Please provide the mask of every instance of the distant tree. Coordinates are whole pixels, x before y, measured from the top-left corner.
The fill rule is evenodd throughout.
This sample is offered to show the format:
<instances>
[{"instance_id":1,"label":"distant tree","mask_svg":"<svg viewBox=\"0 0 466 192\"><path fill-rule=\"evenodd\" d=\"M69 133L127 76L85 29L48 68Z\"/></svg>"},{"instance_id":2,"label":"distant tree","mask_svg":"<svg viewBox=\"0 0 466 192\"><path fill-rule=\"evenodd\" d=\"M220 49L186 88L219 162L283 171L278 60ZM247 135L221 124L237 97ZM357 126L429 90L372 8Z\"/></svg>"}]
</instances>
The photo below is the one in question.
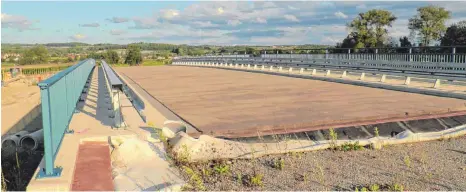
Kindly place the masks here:
<instances>
[{"instance_id":1,"label":"distant tree","mask_svg":"<svg viewBox=\"0 0 466 192\"><path fill-rule=\"evenodd\" d=\"M407 36L403 36L405 37L401 37L399 40L400 44L400 47L411 47L413 46L411 42L410 42L408 37Z\"/></svg>"},{"instance_id":2,"label":"distant tree","mask_svg":"<svg viewBox=\"0 0 466 192\"><path fill-rule=\"evenodd\" d=\"M105 54L105 59L108 63L113 64L117 64L119 60L119 56L117 52L113 50L107 50Z\"/></svg>"},{"instance_id":3,"label":"distant tree","mask_svg":"<svg viewBox=\"0 0 466 192\"><path fill-rule=\"evenodd\" d=\"M97 60L103 59L104 57L103 58L102 54L94 52L92 52L88 54L87 57L87 58L91 58Z\"/></svg>"},{"instance_id":4,"label":"distant tree","mask_svg":"<svg viewBox=\"0 0 466 192\"><path fill-rule=\"evenodd\" d=\"M427 6L418 8L417 11L418 13L409 20L408 28L411 30L412 35L418 37L423 46L429 46L431 42L435 40L439 40L446 31L445 21L451 17L451 13L443 8L430 5L432 6Z\"/></svg>"},{"instance_id":5,"label":"distant tree","mask_svg":"<svg viewBox=\"0 0 466 192\"><path fill-rule=\"evenodd\" d=\"M441 39L441 45L444 46L462 45L466 45L466 20L454 24L448 27L445 34Z\"/></svg>"},{"instance_id":6,"label":"distant tree","mask_svg":"<svg viewBox=\"0 0 466 192\"><path fill-rule=\"evenodd\" d=\"M353 37L357 34L356 43L353 48L374 47L378 46L379 47L383 46L383 42L385 42L386 35L388 32L386 27L391 27L392 23L397 19L392 13L386 10L373 9L363 13L359 13L358 17L357 17L350 23L348 23L348 27L354 32Z\"/></svg>"},{"instance_id":7,"label":"distant tree","mask_svg":"<svg viewBox=\"0 0 466 192\"><path fill-rule=\"evenodd\" d=\"M41 46L36 46L25 51L20 61L20 64L24 65L33 64L39 64L48 62L48 61L50 57L47 49L45 46L39 45Z\"/></svg>"},{"instance_id":8,"label":"distant tree","mask_svg":"<svg viewBox=\"0 0 466 192\"><path fill-rule=\"evenodd\" d=\"M172 52L180 56L186 55L185 54L185 53L183 49L184 48L178 47L174 49L173 50Z\"/></svg>"},{"instance_id":9,"label":"distant tree","mask_svg":"<svg viewBox=\"0 0 466 192\"><path fill-rule=\"evenodd\" d=\"M126 54L125 63L131 65L137 65L141 64L143 60L141 52L141 49L139 45L135 44L131 44L127 46Z\"/></svg>"}]
</instances>

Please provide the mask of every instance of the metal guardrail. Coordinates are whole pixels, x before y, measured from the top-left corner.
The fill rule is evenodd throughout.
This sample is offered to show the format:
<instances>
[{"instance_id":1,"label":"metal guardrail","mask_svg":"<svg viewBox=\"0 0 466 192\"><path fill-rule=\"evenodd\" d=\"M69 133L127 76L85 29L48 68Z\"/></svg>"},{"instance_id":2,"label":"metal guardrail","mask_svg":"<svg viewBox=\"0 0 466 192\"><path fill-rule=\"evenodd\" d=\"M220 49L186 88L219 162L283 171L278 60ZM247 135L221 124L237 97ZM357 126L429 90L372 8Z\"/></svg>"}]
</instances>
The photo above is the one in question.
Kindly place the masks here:
<instances>
[{"instance_id":1,"label":"metal guardrail","mask_svg":"<svg viewBox=\"0 0 466 192\"><path fill-rule=\"evenodd\" d=\"M436 78L440 77L447 80L466 80L466 63L453 63L431 62L419 62L397 61L375 60L340 59L323 59L319 58L299 59L287 58L289 59L279 58L265 58L259 57L243 58L201 57L197 57L193 58L177 59L173 62L196 62L219 63L244 64L250 64L276 66L310 68L333 68L350 70L362 72L371 72L378 71L401 75L408 74L415 74L413 75L428 78Z\"/></svg>"},{"instance_id":2,"label":"metal guardrail","mask_svg":"<svg viewBox=\"0 0 466 192\"><path fill-rule=\"evenodd\" d=\"M39 172L38 177L55 177L60 176L62 168L54 166L55 158L59 150L63 137L66 132L73 132L69 130L69 125L84 88L95 66L95 60L91 59L86 59L62 71L39 83L41 97L42 119L44 138L44 147L45 169Z\"/></svg>"},{"instance_id":3,"label":"metal guardrail","mask_svg":"<svg viewBox=\"0 0 466 192\"><path fill-rule=\"evenodd\" d=\"M110 115L109 117L114 119L114 126L118 128L124 126L124 122L122 118L121 111L120 94L123 90L123 84L122 82L110 66L103 60L101 62L102 70L104 74L105 81L105 85L107 89L106 97L109 97L111 102L110 107L109 105L108 110L110 110Z\"/></svg>"}]
</instances>

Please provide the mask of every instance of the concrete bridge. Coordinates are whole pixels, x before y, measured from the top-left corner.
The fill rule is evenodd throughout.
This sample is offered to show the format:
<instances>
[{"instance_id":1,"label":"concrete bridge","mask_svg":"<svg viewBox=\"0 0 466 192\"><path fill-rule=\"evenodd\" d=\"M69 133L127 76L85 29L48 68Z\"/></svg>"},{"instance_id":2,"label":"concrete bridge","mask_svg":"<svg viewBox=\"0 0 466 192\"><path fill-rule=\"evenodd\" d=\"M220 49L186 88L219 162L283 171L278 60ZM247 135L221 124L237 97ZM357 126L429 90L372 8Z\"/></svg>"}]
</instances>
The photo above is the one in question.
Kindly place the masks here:
<instances>
[{"instance_id":1,"label":"concrete bridge","mask_svg":"<svg viewBox=\"0 0 466 192\"><path fill-rule=\"evenodd\" d=\"M165 159L156 154L164 154L165 150L161 141L160 133L167 137L174 150L179 150L182 145L187 145L193 159L208 160L213 157L236 158L240 157L247 158L247 143L255 143L260 154L284 152L269 146L263 151L262 144L272 143L278 137L307 142L307 147L290 145L287 152L295 150L306 151L326 148L329 144L327 136L331 127L341 136L341 143L350 140L370 145L403 143L438 139L466 134L466 112L465 95L466 66L463 55L457 54L448 57L430 56L395 56L407 61L396 61L392 55L379 54L375 56L359 54L343 56L328 54L309 54L263 54L259 58L242 55L185 57L174 58L172 66L113 68L102 61L99 67L93 59L82 61L70 68L40 83L44 131L44 158L27 190L155 190L178 187L184 183L174 172ZM140 140L150 145L144 153L129 150L127 154L118 156L114 151L121 147L122 140ZM133 169L145 171L117 173L122 170L116 159L120 159ZM224 144L234 144L239 149L224 150ZM200 152L203 146L211 146L219 150ZM149 181L134 184L144 179ZM127 160L134 155L136 159Z\"/></svg>"}]
</instances>

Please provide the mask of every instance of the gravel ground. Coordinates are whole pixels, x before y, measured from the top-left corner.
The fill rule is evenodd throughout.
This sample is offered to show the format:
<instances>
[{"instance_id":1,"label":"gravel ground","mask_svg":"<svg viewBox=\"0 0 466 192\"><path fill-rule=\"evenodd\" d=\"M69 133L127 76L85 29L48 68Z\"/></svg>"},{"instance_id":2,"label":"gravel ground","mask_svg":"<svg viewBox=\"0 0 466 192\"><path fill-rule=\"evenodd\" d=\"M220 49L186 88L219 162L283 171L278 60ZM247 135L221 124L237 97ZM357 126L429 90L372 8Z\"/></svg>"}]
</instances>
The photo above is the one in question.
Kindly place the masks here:
<instances>
[{"instance_id":1,"label":"gravel ground","mask_svg":"<svg viewBox=\"0 0 466 192\"><path fill-rule=\"evenodd\" d=\"M409 144L388 146L380 150L365 149L358 151L351 151L347 152L326 150L312 152L260 157L254 160L234 160L217 163L210 162L190 166L201 179L206 190L271 190L275 191L294 190L354 190L356 186L369 186L373 184L378 184L382 190L388 190L388 185L401 184L405 190L420 190L424 191L439 190L466 190L466 136L456 139ZM250 178L254 175L262 175L263 186L250 186ZM219 164L228 165L228 173L220 174L215 168L219 169ZM284 165L281 170L274 167L274 162L281 162L277 159L283 159ZM186 181L193 180L192 174L186 174L186 168L183 172ZM237 175L241 175L241 183Z\"/></svg>"}]
</instances>

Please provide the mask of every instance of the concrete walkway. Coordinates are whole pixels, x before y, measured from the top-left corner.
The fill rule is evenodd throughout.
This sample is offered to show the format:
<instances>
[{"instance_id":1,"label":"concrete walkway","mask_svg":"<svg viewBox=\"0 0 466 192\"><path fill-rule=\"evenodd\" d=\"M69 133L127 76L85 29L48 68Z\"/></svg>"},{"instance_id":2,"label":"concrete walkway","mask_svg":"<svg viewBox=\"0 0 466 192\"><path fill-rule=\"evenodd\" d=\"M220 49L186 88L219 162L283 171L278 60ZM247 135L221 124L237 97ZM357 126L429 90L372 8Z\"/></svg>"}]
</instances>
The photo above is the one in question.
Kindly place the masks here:
<instances>
[{"instance_id":1,"label":"concrete walkway","mask_svg":"<svg viewBox=\"0 0 466 192\"><path fill-rule=\"evenodd\" d=\"M96 67L92 74L90 86L86 95L84 95L84 101L79 103L77 109L80 112L74 114L69 126L71 130L74 130L74 134L65 134L60 148L55 160L55 166L64 167L60 177L36 179L38 172L43 169L45 164L43 159L27 188L28 191L33 190L33 191L44 190L48 191L53 190L69 190L73 181L73 177L79 159L77 157L80 144L86 141L98 141L108 143L111 148L114 138L136 138L142 141L147 145L151 145L147 139L151 137L151 132L146 129L147 127L124 94L121 94L123 119L128 126L125 128L112 128L113 121L109 116L108 107L111 103L106 95L105 82L101 68ZM159 171L157 175L165 174L165 169L169 169L168 165L163 167L159 167ZM151 181L155 186L165 182L161 179L155 179ZM90 169L86 176L91 177L94 173ZM92 189L94 186L81 186L81 188ZM162 158L158 160L164 161Z\"/></svg>"}]
</instances>

